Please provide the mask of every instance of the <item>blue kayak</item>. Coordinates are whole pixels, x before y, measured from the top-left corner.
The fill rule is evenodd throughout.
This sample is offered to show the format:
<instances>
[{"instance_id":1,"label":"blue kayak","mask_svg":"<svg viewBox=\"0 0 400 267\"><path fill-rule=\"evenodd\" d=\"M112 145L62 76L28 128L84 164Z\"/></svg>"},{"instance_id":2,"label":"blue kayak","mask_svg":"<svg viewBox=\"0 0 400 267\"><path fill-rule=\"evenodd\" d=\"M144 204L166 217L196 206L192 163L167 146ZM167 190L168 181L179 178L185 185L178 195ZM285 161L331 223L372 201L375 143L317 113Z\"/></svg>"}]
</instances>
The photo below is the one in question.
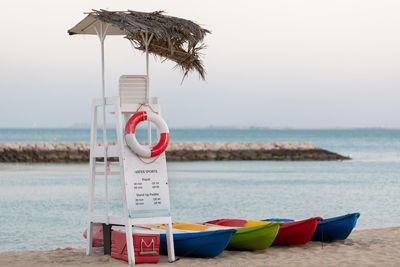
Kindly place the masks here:
<instances>
[{"instance_id":1,"label":"blue kayak","mask_svg":"<svg viewBox=\"0 0 400 267\"><path fill-rule=\"evenodd\" d=\"M180 256L195 257L201 257L210 258L215 257L222 253L227 246L236 230L237 229L225 229L227 230L204 231L192 232L194 231L180 232L173 232L173 238L174 242L175 254ZM159 253L167 256L167 249L166 234L161 232L160 237L160 248Z\"/></svg>"},{"instance_id":2,"label":"blue kayak","mask_svg":"<svg viewBox=\"0 0 400 267\"><path fill-rule=\"evenodd\" d=\"M319 241L328 242L336 240L345 240L350 234L354 228L359 217L361 213L353 213L345 215L321 220L319 221L316 229L310 241ZM281 221L286 222L293 221L295 220L289 219L275 218L271 218L264 221Z\"/></svg>"},{"instance_id":3,"label":"blue kayak","mask_svg":"<svg viewBox=\"0 0 400 267\"><path fill-rule=\"evenodd\" d=\"M357 220L361 213L353 213L352 214L348 214L342 216L325 219L319 222L315 231L311 239L313 241L320 241L327 242L337 240L345 240L350 234L356 225Z\"/></svg>"}]
</instances>

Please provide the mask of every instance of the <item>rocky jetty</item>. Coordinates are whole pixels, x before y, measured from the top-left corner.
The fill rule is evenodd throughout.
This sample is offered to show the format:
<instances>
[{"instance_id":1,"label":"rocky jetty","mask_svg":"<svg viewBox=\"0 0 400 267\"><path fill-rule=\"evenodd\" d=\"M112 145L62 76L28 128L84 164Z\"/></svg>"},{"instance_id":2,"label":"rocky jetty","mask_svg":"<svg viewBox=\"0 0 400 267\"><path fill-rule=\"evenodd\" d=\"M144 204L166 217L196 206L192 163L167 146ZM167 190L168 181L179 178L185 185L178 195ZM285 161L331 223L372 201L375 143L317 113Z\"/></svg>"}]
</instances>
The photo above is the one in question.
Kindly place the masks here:
<instances>
[{"instance_id":1,"label":"rocky jetty","mask_svg":"<svg viewBox=\"0 0 400 267\"><path fill-rule=\"evenodd\" d=\"M170 143L166 152L168 161L204 161L227 160L267 160L290 161L309 161L346 160L351 158L316 147L310 143L298 142L255 142L213 143L191 142L178 142L176 143ZM77 143L0 143L0 162L89 162L90 143Z\"/></svg>"},{"instance_id":2,"label":"rocky jetty","mask_svg":"<svg viewBox=\"0 0 400 267\"><path fill-rule=\"evenodd\" d=\"M167 159L171 161L188 161L211 160L274 160L285 161L330 160L345 160L350 158L317 147L308 142L237 142L215 143L190 143L180 142L176 143L170 144L167 150Z\"/></svg>"}]
</instances>

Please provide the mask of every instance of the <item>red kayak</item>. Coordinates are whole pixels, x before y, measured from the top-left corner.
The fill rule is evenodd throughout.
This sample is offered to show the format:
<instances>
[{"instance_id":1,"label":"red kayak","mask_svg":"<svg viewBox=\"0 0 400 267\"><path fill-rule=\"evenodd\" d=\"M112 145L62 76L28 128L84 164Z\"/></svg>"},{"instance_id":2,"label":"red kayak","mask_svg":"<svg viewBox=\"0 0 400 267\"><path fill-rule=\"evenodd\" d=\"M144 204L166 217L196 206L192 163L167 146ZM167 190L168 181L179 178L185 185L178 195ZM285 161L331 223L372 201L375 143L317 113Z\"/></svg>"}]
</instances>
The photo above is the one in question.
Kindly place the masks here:
<instances>
[{"instance_id":1,"label":"red kayak","mask_svg":"<svg viewBox=\"0 0 400 267\"><path fill-rule=\"evenodd\" d=\"M314 217L309 219L298 221L289 222L285 222L280 228L277 236L274 241L273 245L301 245L306 243L310 241L316 229L318 222L323 219L320 217Z\"/></svg>"},{"instance_id":2,"label":"red kayak","mask_svg":"<svg viewBox=\"0 0 400 267\"><path fill-rule=\"evenodd\" d=\"M320 217L314 217L309 219L298 221L289 222L285 222L281 226L277 235L272 245L301 245L307 243L312 237L316 229L318 222L323 219ZM260 221L237 219L220 219L207 222L207 223L219 225L223 226L238 227L249 227L261 224L267 221ZM270 222L272 220L267 220Z\"/></svg>"}]
</instances>

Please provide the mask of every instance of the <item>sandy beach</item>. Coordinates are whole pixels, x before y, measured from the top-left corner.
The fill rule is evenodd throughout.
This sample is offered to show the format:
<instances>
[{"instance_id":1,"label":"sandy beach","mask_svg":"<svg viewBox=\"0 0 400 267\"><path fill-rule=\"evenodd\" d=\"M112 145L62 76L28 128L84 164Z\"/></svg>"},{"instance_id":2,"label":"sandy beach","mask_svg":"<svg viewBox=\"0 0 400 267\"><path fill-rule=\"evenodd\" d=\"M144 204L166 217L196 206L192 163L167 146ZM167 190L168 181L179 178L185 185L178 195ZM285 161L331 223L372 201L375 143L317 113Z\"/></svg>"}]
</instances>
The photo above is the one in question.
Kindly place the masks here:
<instances>
[{"instance_id":1,"label":"sandy beach","mask_svg":"<svg viewBox=\"0 0 400 267\"><path fill-rule=\"evenodd\" d=\"M375 229L362 230L354 231L347 240L328 243L310 242L305 245L288 247L275 246L263 251L249 252L224 251L221 255L212 259L188 258L181 258L176 262L172 264L167 262L167 256L160 256L160 260L157 266L400 266L400 227L393 228ZM6 252L0 253L0 266L120 266L127 266L127 263L104 256L101 252L97 252L92 256L85 256L85 249L66 248L47 251L11 252Z\"/></svg>"}]
</instances>

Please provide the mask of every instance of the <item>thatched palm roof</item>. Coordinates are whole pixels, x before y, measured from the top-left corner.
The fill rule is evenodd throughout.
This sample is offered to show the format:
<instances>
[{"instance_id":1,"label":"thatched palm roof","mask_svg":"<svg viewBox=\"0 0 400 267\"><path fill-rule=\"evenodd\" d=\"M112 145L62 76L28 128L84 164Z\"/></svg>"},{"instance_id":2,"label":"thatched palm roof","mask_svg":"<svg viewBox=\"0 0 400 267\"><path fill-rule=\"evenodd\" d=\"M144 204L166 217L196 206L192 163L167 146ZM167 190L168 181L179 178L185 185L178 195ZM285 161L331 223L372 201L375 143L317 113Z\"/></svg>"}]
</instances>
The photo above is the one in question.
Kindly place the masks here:
<instances>
[{"instance_id":1,"label":"thatched palm roof","mask_svg":"<svg viewBox=\"0 0 400 267\"><path fill-rule=\"evenodd\" d=\"M171 60L177 63L177 67L181 67L185 78L189 72L196 70L202 79L205 79L205 72L203 64L201 60L199 51L205 47L203 40L206 34L211 32L210 31L189 20L165 15L163 11L149 13L133 11L116 11L94 10L88 15L98 20L107 23L123 31L126 35L125 37L131 41L135 48L146 52L146 41L152 36L151 41L147 48L149 52L162 58ZM70 30L68 34L78 34Z\"/></svg>"}]
</instances>

